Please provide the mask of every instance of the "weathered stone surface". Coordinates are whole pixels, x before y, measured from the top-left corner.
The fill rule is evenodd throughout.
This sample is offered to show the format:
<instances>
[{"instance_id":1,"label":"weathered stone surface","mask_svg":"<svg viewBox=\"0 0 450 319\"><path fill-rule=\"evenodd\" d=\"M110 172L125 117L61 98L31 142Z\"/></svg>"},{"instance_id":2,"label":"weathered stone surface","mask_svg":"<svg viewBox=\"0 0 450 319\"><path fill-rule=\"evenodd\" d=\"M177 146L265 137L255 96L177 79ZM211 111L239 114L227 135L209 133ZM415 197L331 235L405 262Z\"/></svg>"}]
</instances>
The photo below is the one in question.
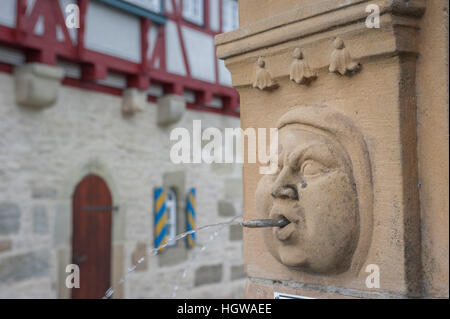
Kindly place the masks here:
<instances>
[{"instance_id":1,"label":"weathered stone surface","mask_svg":"<svg viewBox=\"0 0 450 319\"><path fill-rule=\"evenodd\" d=\"M188 250L184 241L180 240L181 241L178 241L177 245L173 247L169 247L166 251L158 255L158 265L161 266L171 266L179 264L187 260L188 256Z\"/></svg>"},{"instance_id":2,"label":"weathered stone surface","mask_svg":"<svg viewBox=\"0 0 450 319\"><path fill-rule=\"evenodd\" d=\"M444 0L427 1L426 11L421 23L421 30L419 35L420 51L420 57L417 62L417 71L416 75L417 83L418 151L419 171L422 236L422 257L424 268L424 283L425 295L435 297L449 296L449 189L449 125L448 114L449 106L448 101L449 76L447 67L441 67L448 64L448 27L442 28L442 24L448 26L449 2Z\"/></svg>"},{"instance_id":3,"label":"weathered stone surface","mask_svg":"<svg viewBox=\"0 0 450 319\"><path fill-rule=\"evenodd\" d=\"M47 212L46 207L42 205L38 205L33 208L33 230L35 233L42 234L47 234L49 231L49 224Z\"/></svg>"},{"instance_id":4,"label":"weathered stone surface","mask_svg":"<svg viewBox=\"0 0 450 319\"><path fill-rule=\"evenodd\" d=\"M238 178L227 178L224 183L224 197L227 199L241 199L242 197L242 179Z\"/></svg>"},{"instance_id":5,"label":"weathered stone surface","mask_svg":"<svg viewBox=\"0 0 450 319\"><path fill-rule=\"evenodd\" d=\"M37 251L14 256L0 260L0 283L6 283L19 281L33 277L45 276L49 274L49 260L50 254L48 250L40 250L42 251Z\"/></svg>"},{"instance_id":6,"label":"weathered stone surface","mask_svg":"<svg viewBox=\"0 0 450 319\"><path fill-rule=\"evenodd\" d=\"M0 252L3 252L11 250L12 246L12 241L8 239L4 239L0 240Z\"/></svg>"},{"instance_id":7,"label":"weathered stone surface","mask_svg":"<svg viewBox=\"0 0 450 319\"><path fill-rule=\"evenodd\" d=\"M46 107L51 105L58 99L58 90L60 82L64 75L63 69L59 67L46 65L41 63L31 63L19 66L15 68L16 83L15 90L17 103L23 105L34 107Z\"/></svg>"},{"instance_id":8,"label":"weathered stone surface","mask_svg":"<svg viewBox=\"0 0 450 319\"><path fill-rule=\"evenodd\" d=\"M0 203L0 234L13 234L18 232L20 227L20 223L21 211L17 204L9 203Z\"/></svg>"},{"instance_id":9,"label":"weathered stone surface","mask_svg":"<svg viewBox=\"0 0 450 319\"><path fill-rule=\"evenodd\" d=\"M236 214L235 208L233 203L227 200L219 200L217 203L217 208L219 216L226 217L235 216Z\"/></svg>"},{"instance_id":10,"label":"weathered stone surface","mask_svg":"<svg viewBox=\"0 0 450 319\"><path fill-rule=\"evenodd\" d=\"M264 218L285 214L293 223L278 231L245 229L244 256L247 273L252 278L264 279L272 291L278 281L284 285L313 291L310 295L326 298L332 296L328 287L333 287L336 295L373 298L381 297L448 296L448 84L448 71L438 68L448 63L448 49L442 45L448 37L448 28L444 30L438 26L448 23L448 1L376 1L370 4L380 7L380 29L370 29L362 22L366 17L367 1L323 1L299 0L268 1L248 0L240 4L240 29L216 37L217 55L223 58L241 98L241 129L279 127L282 166L275 176L260 175L259 164L244 163L243 173L245 219ZM299 47L303 50L311 68L317 71L317 81L301 87L289 79L289 65L292 52ZM258 90L252 86L260 71L257 61L262 59L271 80L280 86L274 91ZM379 290L366 286L366 265L379 264L382 274ZM256 285L249 285L246 296L255 297ZM302 148L303 158L292 158Z\"/></svg>"},{"instance_id":11,"label":"weathered stone surface","mask_svg":"<svg viewBox=\"0 0 450 319\"><path fill-rule=\"evenodd\" d=\"M36 199L53 199L57 197L57 191L56 189L51 187L46 187L36 186L32 188L32 197Z\"/></svg>"},{"instance_id":12,"label":"weathered stone surface","mask_svg":"<svg viewBox=\"0 0 450 319\"><path fill-rule=\"evenodd\" d=\"M356 257L356 241L360 246L358 258L365 258L372 228L372 193L370 173L371 168L362 136L354 126L350 119L341 114L324 108L319 110L305 106L288 112L278 122L279 135L278 142L284 153L280 161L290 160L299 164L294 167L286 164L276 175L266 175L260 179L255 195L257 215L258 219L275 218L281 214L291 221L289 225L275 232L271 227L262 229L265 245L273 257L287 267L291 267L306 273L325 274L342 273L349 270L353 258ZM324 127L339 145L315 133ZM305 148L309 148L308 157L296 156ZM353 150L352 154L344 153L340 147ZM351 159L353 166L345 160L349 155ZM342 124L346 126L348 133L341 130ZM322 167L334 167L325 171Z\"/></svg>"},{"instance_id":13,"label":"weathered stone surface","mask_svg":"<svg viewBox=\"0 0 450 319\"><path fill-rule=\"evenodd\" d=\"M246 273L244 267L244 265L232 265L231 268L231 280L236 280L244 278L246 278Z\"/></svg>"},{"instance_id":14,"label":"weathered stone surface","mask_svg":"<svg viewBox=\"0 0 450 319\"><path fill-rule=\"evenodd\" d=\"M211 171L223 175L228 175L232 173L234 169L234 163L218 163L214 162L210 164Z\"/></svg>"},{"instance_id":15,"label":"weathered stone surface","mask_svg":"<svg viewBox=\"0 0 450 319\"><path fill-rule=\"evenodd\" d=\"M126 260L124 252L124 247L120 244L113 246L113 257L112 274L113 281L112 285L114 290L113 299L120 299L124 298L124 285L118 283L123 276L126 270L124 266Z\"/></svg>"},{"instance_id":16,"label":"weathered stone surface","mask_svg":"<svg viewBox=\"0 0 450 319\"><path fill-rule=\"evenodd\" d=\"M72 198L74 188L85 174L95 173L105 177L113 196L113 203L121 208L113 213L112 246L122 245L124 251L122 257L114 250L111 257L117 265L111 284L117 283L127 270L136 242L146 242L149 250L153 242L153 210L152 187L157 186L168 186L179 185L182 178L165 178L164 173L185 172L184 184L180 192L180 197L178 232L185 232L185 210L186 188L195 187L198 195L198 226L217 222L217 200L223 197L223 185L225 178L240 177L240 169L236 169L224 175L212 173L210 165L175 165L169 160L171 127L158 127L156 123L158 105L151 103L134 117L125 119L120 111L122 97L68 86L61 86L56 106L38 113L17 105L14 98L14 76L0 71L0 190L1 202L17 203L22 211L19 232L10 237L13 241L12 250L0 254L2 259L14 253L14 249L23 249L32 244L46 244L50 238L33 235L33 206L46 205L49 221L49 231L53 240L55 255L61 250L61 256L53 256L49 260L54 277L39 278L27 280L34 287L32 293L21 284L15 285L1 285L0 296L34 297L41 291L47 296L40 284L44 282L56 281L61 297L70 298L70 291L65 286L65 266L71 262ZM124 286L123 297L132 298L139 296L150 298L170 297L173 279L180 274L182 265L196 252L185 249L185 240L179 240L180 248L169 248L166 253L148 259L148 268L127 279L127 284L116 286L113 297L120 296L120 291ZM177 126L190 128L193 120L201 119L203 127L239 127L239 118L187 109ZM233 257L233 263L242 264L242 245L237 242L230 242L225 229L225 240L213 242L208 248L211 252ZM209 286L192 287L195 267L189 273L193 280L180 281L179 296L200 297ZM213 292L214 297L226 296L232 289L244 291L244 284L239 281L229 282L222 281L221 290ZM196 265L211 264L211 254L199 254ZM166 280L160 280L164 272ZM115 261L122 258L122 264Z\"/></svg>"},{"instance_id":17,"label":"weathered stone surface","mask_svg":"<svg viewBox=\"0 0 450 319\"><path fill-rule=\"evenodd\" d=\"M147 255L147 244L143 242L139 242L136 244L136 248L132 255L132 264L137 266L136 267L136 271L141 271L146 270L148 265L148 261L146 257Z\"/></svg>"},{"instance_id":18,"label":"weathered stone surface","mask_svg":"<svg viewBox=\"0 0 450 319\"><path fill-rule=\"evenodd\" d=\"M182 117L185 111L186 107L186 101L184 97L176 95L169 94L162 97L158 99L158 103L157 124L162 126L167 125L173 124L179 121Z\"/></svg>"},{"instance_id":19,"label":"weathered stone surface","mask_svg":"<svg viewBox=\"0 0 450 319\"><path fill-rule=\"evenodd\" d=\"M71 236L71 223L70 225L71 215L70 206L68 205L60 204L56 206L55 216L55 220L53 234L53 242L55 246L63 244L65 245L69 245Z\"/></svg>"},{"instance_id":20,"label":"weathered stone surface","mask_svg":"<svg viewBox=\"0 0 450 319\"><path fill-rule=\"evenodd\" d=\"M125 115L132 115L137 112L142 111L147 104L147 95L145 91L139 90L135 88L128 88L123 92L122 109L122 113Z\"/></svg>"},{"instance_id":21,"label":"weathered stone surface","mask_svg":"<svg viewBox=\"0 0 450 319\"><path fill-rule=\"evenodd\" d=\"M223 267L222 263L217 265L212 265L202 266L196 269L195 274L194 285L197 286L221 282L222 278Z\"/></svg>"},{"instance_id":22,"label":"weathered stone surface","mask_svg":"<svg viewBox=\"0 0 450 319\"><path fill-rule=\"evenodd\" d=\"M232 241L239 241L243 239L243 227L240 225L231 225L229 228L229 239Z\"/></svg>"},{"instance_id":23,"label":"weathered stone surface","mask_svg":"<svg viewBox=\"0 0 450 319\"><path fill-rule=\"evenodd\" d=\"M376 294L370 295L364 295L358 294L358 292L342 289L338 291L337 287L330 287L329 291L317 291L308 287L302 287L299 284L297 288L292 287L268 280L255 280L251 279L247 281L246 290L246 298L251 299L274 299L276 293L287 294L296 296L297 298L330 299L355 299L372 297L373 298L382 298L382 296ZM352 295L353 292L356 295ZM394 298L396 296L390 296Z\"/></svg>"},{"instance_id":24,"label":"weathered stone surface","mask_svg":"<svg viewBox=\"0 0 450 319\"><path fill-rule=\"evenodd\" d=\"M59 247L54 251L56 251L57 265L57 274L58 278L57 285L58 292L57 297L60 299L70 299L71 297L72 289L66 286L66 280L68 273L66 273L66 266L72 263L72 259L71 248L65 246L61 246L63 247Z\"/></svg>"}]
</instances>

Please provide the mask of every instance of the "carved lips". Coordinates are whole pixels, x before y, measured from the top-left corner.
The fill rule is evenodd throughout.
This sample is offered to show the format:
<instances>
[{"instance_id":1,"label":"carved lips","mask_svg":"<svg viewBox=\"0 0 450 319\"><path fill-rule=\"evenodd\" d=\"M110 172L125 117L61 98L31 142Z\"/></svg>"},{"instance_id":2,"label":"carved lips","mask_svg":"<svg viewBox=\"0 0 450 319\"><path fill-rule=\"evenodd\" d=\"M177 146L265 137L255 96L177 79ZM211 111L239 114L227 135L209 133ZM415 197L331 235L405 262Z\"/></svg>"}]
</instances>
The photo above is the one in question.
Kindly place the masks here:
<instances>
[{"instance_id":1,"label":"carved lips","mask_svg":"<svg viewBox=\"0 0 450 319\"><path fill-rule=\"evenodd\" d=\"M285 214L281 213L279 213L279 210L272 209L271 213L269 214L270 218L279 218L283 217L290 221L290 223L283 227L273 227L273 233L276 238L281 241L284 242L288 241L297 229L298 219L295 215L290 213L290 212Z\"/></svg>"},{"instance_id":2,"label":"carved lips","mask_svg":"<svg viewBox=\"0 0 450 319\"><path fill-rule=\"evenodd\" d=\"M278 240L282 241L286 241L289 239L296 229L296 225L292 223L289 224L281 228L280 227L274 228L274 232Z\"/></svg>"}]
</instances>

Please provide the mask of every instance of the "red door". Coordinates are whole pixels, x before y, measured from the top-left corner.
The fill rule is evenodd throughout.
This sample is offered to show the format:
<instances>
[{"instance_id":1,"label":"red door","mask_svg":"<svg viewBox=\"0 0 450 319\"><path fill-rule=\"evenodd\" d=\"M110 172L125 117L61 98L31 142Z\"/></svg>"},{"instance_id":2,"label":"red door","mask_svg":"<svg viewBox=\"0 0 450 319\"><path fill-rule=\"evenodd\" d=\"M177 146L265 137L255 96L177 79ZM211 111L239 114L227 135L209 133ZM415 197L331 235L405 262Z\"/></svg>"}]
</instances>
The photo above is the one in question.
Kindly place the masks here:
<instances>
[{"instance_id":1,"label":"red door","mask_svg":"<svg viewBox=\"0 0 450 319\"><path fill-rule=\"evenodd\" d=\"M77 185L73 197L73 221L72 244L72 262L80 267L80 288L72 288L72 298L100 298L104 296L106 291L110 286L111 243L112 209L112 198L107 185L104 180L95 175L88 175Z\"/></svg>"}]
</instances>

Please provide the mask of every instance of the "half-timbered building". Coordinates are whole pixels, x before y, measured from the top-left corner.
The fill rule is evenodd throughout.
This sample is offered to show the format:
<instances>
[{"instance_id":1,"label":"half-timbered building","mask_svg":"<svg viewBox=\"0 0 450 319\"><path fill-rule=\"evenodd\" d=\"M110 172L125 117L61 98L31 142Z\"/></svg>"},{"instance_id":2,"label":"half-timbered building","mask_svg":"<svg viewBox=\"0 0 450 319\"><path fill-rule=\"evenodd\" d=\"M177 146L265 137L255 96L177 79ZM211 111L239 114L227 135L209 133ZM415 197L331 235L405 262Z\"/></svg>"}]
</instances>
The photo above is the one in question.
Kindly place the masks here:
<instances>
[{"instance_id":1,"label":"half-timbered building","mask_svg":"<svg viewBox=\"0 0 450 319\"><path fill-rule=\"evenodd\" d=\"M237 164L173 164L170 159L170 132L177 127L192 129L194 120L201 120L203 128L239 127L239 96L231 86L231 78L223 63L215 55L214 38L216 34L238 28L237 0L1 0L0 5L0 298L100 298L106 294L112 298L233 297L243 296L242 230L233 226L210 232L199 233L196 237L172 243L157 255L151 256L163 226L165 239L197 225L226 221L241 214L241 167ZM73 265L79 266L80 288L73 288L75 271ZM166 215L160 228L158 212L162 207Z\"/></svg>"}]
</instances>

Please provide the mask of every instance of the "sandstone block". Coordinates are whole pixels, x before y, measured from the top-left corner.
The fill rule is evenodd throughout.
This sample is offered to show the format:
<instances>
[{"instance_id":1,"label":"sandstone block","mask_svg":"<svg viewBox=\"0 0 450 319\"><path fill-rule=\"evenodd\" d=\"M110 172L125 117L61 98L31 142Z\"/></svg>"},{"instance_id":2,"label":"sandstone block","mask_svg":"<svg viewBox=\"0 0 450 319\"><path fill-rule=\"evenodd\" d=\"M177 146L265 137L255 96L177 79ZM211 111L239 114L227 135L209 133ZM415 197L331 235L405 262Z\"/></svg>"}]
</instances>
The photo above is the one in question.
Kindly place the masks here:
<instances>
[{"instance_id":1,"label":"sandstone block","mask_svg":"<svg viewBox=\"0 0 450 319\"><path fill-rule=\"evenodd\" d=\"M33 107L46 107L52 105L57 100L60 83L64 75L63 69L59 67L51 66L39 63L30 63L16 67L15 72L16 81L15 86L15 91L17 103L23 105Z\"/></svg>"},{"instance_id":2,"label":"sandstone block","mask_svg":"<svg viewBox=\"0 0 450 319\"><path fill-rule=\"evenodd\" d=\"M197 286L221 282L222 278L223 267L222 263L217 265L208 265L202 266L196 269L195 274L194 285Z\"/></svg>"},{"instance_id":3,"label":"sandstone block","mask_svg":"<svg viewBox=\"0 0 450 319\"><path fill-rule=\"evenodd\" d=\"M19 231L20 225L21 210L17 204L9 203L0 203L0 234L4 235L17 233Z\"/></svg>"},{"instance_id":4,"label":"sandstone block","mask_svg":"<svg viewBox=\"0 0 450 319\"><path fill-rule=\"evenodd\" d=\"M186 102L184 97L178 95L170 94L162 97L158 99L158 103L157 124L163 126L173 124L179 121L182 117L185 111L186 107Z\"/></svg>"}]
</instances>

